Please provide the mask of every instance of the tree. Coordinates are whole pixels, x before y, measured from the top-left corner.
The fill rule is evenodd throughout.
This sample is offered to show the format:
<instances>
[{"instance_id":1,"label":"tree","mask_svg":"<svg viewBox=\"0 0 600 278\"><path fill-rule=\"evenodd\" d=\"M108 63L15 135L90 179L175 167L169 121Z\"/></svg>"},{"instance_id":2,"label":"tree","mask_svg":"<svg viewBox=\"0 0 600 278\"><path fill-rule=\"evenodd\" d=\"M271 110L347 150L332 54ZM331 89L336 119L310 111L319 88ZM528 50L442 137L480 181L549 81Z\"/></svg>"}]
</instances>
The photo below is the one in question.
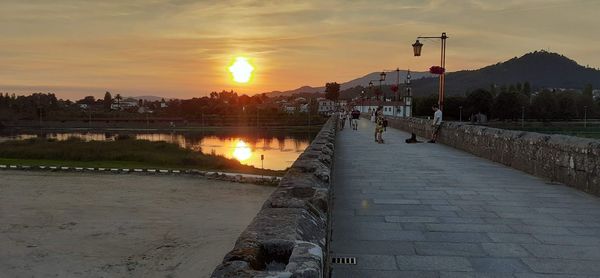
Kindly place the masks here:
<instances>
[{"instance_id":1,"label":"tree","mask_svg":"<svg viewBox=\"0 0 600 278\"><path fill-rule=\"evenodd\" d=\"M412 112L413 116L431 116L433 112L432 110L432 106L438 104L438 95L429 95L431 96L413 98L412 105L413 103Z\"/></svg>"},{"instance_id":2,"label":"tree","mask_svg":"<svg viewBox=\"0 0 600 278\"><path fill-rule=\"evenodd\" d=\"M469 93L465 101L466 108L465 110L465 114L470 115L472 114L481 113L489 115L491 111L492 105L493 107L494 98L491 92L481 89L479 89Z\"/></svg>"},{"instance_id":3,"label":"tree","mask_svg":"<svg viewBox=\"0 0 600 278\"><path fill-rule=\"evenodd\" d=\"M120 105L120 102L122 99L121 95L119 94L118 93L115 97L115 100L117 100L117 105L119 111L121 107Z\"/></svg>"},{"instance_id":4,"label":"tree","mask_svg":"<svg viewBox=\"0 0 600 278\"><path fill-rule=\"evenodd\" d=\"M521 92L526 95L529 96L530 96L531 92L531 87L529 82L525 82L524 84Z\"/></svg>"},{"instance_id":5,"label":"tree","mask_svg":"<svg viewBox=\"0 0 600 278\"><path fill-rule=\"evenodd\" d=\"M532 108L534 116L535 117L542 120L551 120L558 110L558 107L556 99L556 93L547 90L540 93L533 99L532 104Z\"/></svg>"},{"instance_id":6,"label":"tree","mask_svg":"<svg viewBox=\"0 0 600 278\"><path fill-rule=\"evenodd\" d=\"M326 83L326 87L325 91L326 91L325 97L330 100L335 101L339 98L340 85L338 83L334 82L330 83Z\"/></svg>"},{"instance_id":7,"label":"tree","mask_svg":"<svg viewBox=\"0 0 600 278\"><path fill-rule=\"evenodd\" d=\"M107 111L109 111L111 107L112 102L112 98L111 93L107 91L105 94L103 102L104 109Z\"/></svg>"},{"instance_id":8,"label":"tree","mask_svg":"<svg viewBox=\"0 0 600 278\"><path fill-rule=\"evenodd\" d=\"M522 104L519 97L517 93L513 91L508 92L502 92L495 98L492 109L492 114L497 118L501 120L510 119L514 119L518 118L520 113Z\"/></svg>"}]
</instances>

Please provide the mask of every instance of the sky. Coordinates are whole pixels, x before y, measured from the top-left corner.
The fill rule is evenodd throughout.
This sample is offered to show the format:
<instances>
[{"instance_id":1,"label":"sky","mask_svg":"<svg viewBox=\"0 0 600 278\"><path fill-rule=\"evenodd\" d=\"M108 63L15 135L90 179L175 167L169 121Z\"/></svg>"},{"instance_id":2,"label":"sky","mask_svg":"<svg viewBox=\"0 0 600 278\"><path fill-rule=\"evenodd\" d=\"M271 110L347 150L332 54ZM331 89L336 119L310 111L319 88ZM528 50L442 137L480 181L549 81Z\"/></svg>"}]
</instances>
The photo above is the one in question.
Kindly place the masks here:
<instances>
[{"instance_id":1,"label":"sky","mask_svg":"<svg viewBox=\"0 0 600 278\"><path fill-rule=\"evenodd\" d=\"M322 86L327 82L345 82L372 72L397 68L423 71L439 63L440 48L438 40L424 40L422 57L413 57L411 45L418 36L440 36L443 31L448 35L446 61L447 71L479 68L541 49L562 54L584 65L600 68L600 42L598 35L600 1L596 0L363 0L307 0L303 1L211 0L107 0L103 1L71 0L0 0L0 92L27 94L35 92L52 92L63 98L77 99L87 95L103 96L105 91L126 96L156 95L171 98L188 98L208 95L211 91L232 90L248 94L294 89L304 85ZM227 69L238 56L246 56L255 69L252 81L246 84L234 83Z\"/></svg>"}]
</instances>

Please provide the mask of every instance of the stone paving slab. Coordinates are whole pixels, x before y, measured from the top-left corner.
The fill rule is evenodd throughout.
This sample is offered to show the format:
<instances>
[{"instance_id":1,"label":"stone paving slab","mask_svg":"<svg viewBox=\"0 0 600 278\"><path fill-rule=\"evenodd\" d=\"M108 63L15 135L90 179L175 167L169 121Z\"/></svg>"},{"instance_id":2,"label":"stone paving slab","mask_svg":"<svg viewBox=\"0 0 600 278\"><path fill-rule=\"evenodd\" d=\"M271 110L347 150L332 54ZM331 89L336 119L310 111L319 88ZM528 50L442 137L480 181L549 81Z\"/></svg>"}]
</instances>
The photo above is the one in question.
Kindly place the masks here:
<instances>
[{"instance_id":1,"label":"stone paving slab","mask_svg":"<svg viewBox=\"0 0 600 278\"><path fill-rule=\"evenodd\" d=\"M358 131L346 129L338 133L336 143L332 220L331 255L357 257L357 265L331 265L331 277L506 277L531 278L600 277L600 198L585 193L558 183L550 182L440 144L405 144L404 139L409 137L409 133L389 128L384 135L386 144L375 144L373 137L373 124L361 118Z\"/></svg>"}]
</instances>

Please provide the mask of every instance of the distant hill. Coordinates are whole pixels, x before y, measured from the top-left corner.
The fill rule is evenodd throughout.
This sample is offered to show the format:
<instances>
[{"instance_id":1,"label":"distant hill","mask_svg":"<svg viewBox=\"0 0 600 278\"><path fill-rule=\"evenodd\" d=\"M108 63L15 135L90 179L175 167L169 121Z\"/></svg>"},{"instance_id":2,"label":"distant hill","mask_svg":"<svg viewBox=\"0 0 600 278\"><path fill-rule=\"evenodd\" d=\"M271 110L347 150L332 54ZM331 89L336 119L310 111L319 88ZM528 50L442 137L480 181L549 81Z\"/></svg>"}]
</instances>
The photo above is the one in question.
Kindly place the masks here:
<instances>
[{"instance_id":1,"label":"distant hill","mask_svg":"<svg viewBox=\"0 0 600 278\"><path fill-rule=\"evenodd\" d=\"M574 61L560 54L543 51L536 51L512 59L476 70L467 70L448 73L446 77L446 95L462 95L466 92L480 88L489 89L492 84L500 86L526 82L528 81L533 89L548 88L582 89L587 84L591 84L595 88L600 88L600 70L579 65ZM438 88L438 77L416 80L412 85L414 96L437 94Z\"/></svg>"},{"instance_id":2,"label":"distant hill","mask_svg":"<svg viewBox=\"0 0 600 278\"><path fill-rule=\"evenodd\" d=\"M340 89L341 91L353 88L358 86L367 87L370 81L375 80L373 82L376 86L379 85L378 81L380 78L380 72L374 72L366 75L362 77L351 80L340 84ZM266 93L269 97L282 96L290 96L294 94L303 93L309 93L324 92L325 86L318 87L304 86L293 90L283 91L275 91ZM383 82L383 84L395 84L398 77L396 71L390 71L386 73L386 81ZM433 76L428 72L411 72L411 76L412 80ZM402 83L406 79L407 71L402 69L399 73L400 73L400 82Z\"/></svg>"}]
</instances>

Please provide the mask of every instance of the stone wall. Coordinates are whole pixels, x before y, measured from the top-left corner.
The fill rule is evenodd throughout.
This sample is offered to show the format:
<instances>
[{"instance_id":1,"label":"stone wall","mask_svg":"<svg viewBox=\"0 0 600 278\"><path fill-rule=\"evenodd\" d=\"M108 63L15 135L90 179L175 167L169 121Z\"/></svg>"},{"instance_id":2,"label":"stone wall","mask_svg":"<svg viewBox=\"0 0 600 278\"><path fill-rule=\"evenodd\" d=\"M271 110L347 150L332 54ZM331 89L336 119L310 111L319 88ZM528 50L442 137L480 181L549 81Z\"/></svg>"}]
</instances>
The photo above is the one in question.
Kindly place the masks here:
<instances>
[{"instance_id":1,"label":"stone wall","mask_svg":"<svg viewBox=\"0 0 600 278\"><path fill-rule=\"evenodd\" d=\"M237 240L233 249L225 257L223 261L213 272L212 278L242 277L323 277L325 270L327 224L329 216L329 190L332 167L337 117L331 117L326 123L308 148L302 153L282 179L274 193L269 197L257 215Z\"/></svg>"},{"instance_id":2,"label":"stone wall","mask_svg":"<svg viewBox=\"0 0 600 278\"><path fill-rule=\"evenodd\" d=\"M600 197L600 140L589 139L562 135L552 135L521 131L506 130L455 122L444 122L440 133L438 142L466 151L473 154L552 181L560 182ZM431 120L409 118L407 119L388 119L390 126L409 132L413 132L419 136L429 138L431 134Z\"/></svg>"}]
</instances>

